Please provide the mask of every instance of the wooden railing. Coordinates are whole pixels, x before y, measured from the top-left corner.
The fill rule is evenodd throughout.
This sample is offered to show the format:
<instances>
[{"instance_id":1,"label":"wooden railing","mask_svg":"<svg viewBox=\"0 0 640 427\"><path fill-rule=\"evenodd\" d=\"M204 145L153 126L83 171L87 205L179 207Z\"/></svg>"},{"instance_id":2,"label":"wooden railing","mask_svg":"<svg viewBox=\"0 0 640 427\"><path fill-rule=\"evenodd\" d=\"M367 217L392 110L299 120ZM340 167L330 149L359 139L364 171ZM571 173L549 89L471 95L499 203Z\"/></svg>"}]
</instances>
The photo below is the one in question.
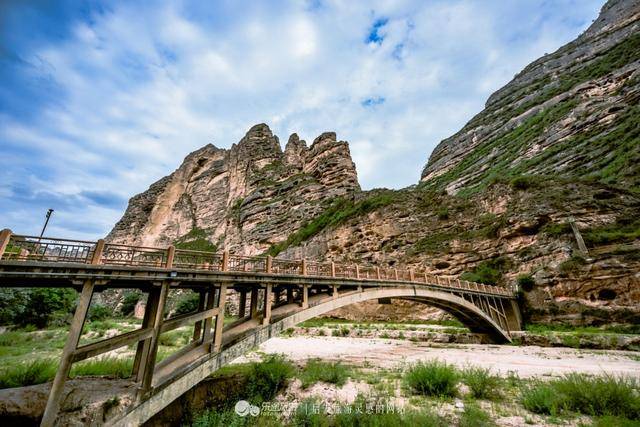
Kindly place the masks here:
<instances>
[{"instance_id":1,"label":"wooden railing","mask_svg":"<svg viewBox=\"0 0 640 427\"><path fill-rule=\"evenodd\" d=\"M219 253L178 249L172 246L165 248L145 247L108 243L101 240L96 242L17 235L6 229L0 232L0 260L31 261L58 263L77 263L192 270L265 273L269 274L337 278L376 281L398 281L433 285L448 288L481 292L497 295L513 296L512 289L461 280L457 278L444 277L409 269L386 268L329 262L323 263L304 260L290 260L273 258L269 256L249 256L235 255L228 252Z\"/></svg>"}]
</instances>

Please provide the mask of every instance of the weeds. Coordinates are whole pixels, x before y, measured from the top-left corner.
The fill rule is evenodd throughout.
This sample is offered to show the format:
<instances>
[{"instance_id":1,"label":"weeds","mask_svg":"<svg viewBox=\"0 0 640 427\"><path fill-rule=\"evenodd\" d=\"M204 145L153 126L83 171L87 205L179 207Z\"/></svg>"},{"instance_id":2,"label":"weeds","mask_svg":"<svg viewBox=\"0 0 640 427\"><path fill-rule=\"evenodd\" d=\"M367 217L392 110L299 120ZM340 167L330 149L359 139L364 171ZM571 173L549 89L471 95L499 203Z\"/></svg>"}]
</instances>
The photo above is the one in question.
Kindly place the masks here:
<instances>
[{"instance_id":1,"label":"weeds","mask_svg":"<svg viewBox=\"0 0 640 427\"><path fill-rule=\"evenodd\" d=\"M462 374L463 382L469 387L472 397L480 399L494 399L500 396L499 390L501 381L499 377L491 373L490 369L475 367L470 367L463 370Z\"/></svg>"},{"instance_id":2,"label":"weeds","mask_svg":"<svg viewBox=\"0 0 640 427\"><path fill-rule=\"evenodd\" d=\"M345 384L350 375L351 371L348 367L338 362L325 362L318 359L313 359L308 361L300 376L301 383L303 388L307 388L312 385L318 382L323 382L337 385L341 387Z\"/></svg>"},{"instance_id":3,"label":"weeds","mask_svg":"<svg viewBox=\"0 0 640 427\"><path fill-rule=\"evenodd\" d=\"M434 396L451 397L457 395L457 386L460 379L460 374L454 366L436 360L427 362L419 362L410 368L404 377L406 384L414 393L430 396Z\"/></svg>"}]
</instances>

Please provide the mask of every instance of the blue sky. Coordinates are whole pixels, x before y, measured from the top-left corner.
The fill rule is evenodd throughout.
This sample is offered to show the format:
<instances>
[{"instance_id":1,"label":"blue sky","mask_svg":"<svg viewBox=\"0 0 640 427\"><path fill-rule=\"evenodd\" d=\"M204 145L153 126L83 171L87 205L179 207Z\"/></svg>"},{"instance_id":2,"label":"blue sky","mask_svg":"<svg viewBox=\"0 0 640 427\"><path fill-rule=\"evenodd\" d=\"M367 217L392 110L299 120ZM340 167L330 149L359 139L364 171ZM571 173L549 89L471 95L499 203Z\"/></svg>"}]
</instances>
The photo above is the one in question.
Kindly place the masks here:
<instances>
[{"instance_id":1,"label":"blue sky","mask_svg":"<svg viewBox=\"0 0 640 427\"><path fill-rule=\"evenodd\" d=\"M292 131L309 142L323 131L335 130L339 138L349 142L363 188L385 187L400 188L417 182L424 163L437 143L458 130L482 108L488 96L506 83L529 62L575 38L594 20L603 0L433 1L200 1L55 1L4 0L0 4L0 225L28 235L39 232L47 207L56 209L48 234L92 239L104 236L124 212L128 198L174 170L188 153L208 143L230 148L255 123L266 122L284 144Z\"/></svg>"}]
</instances>

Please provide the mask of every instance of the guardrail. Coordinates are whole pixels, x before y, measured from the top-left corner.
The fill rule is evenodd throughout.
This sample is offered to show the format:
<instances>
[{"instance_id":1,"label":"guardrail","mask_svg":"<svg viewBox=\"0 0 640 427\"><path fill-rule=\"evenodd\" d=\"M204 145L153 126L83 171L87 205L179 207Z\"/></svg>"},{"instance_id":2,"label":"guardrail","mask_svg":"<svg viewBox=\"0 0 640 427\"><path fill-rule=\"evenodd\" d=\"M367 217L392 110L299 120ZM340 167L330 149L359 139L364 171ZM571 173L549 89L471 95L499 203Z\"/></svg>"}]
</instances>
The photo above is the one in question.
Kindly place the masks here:
<instances>
[{"instance_id":1,"label":"guardrail","mask_svg":"<svg viewBox=\"0 0 640 427\"><path fill-rule=\"evenodd\" d=\"M397 281L427 284L456 289L474 291L498 295L513 296L513 290L504 287L492 286L408 269L386 268L329 262L323 263L304 260L289 260L273 258L269 256L258 256L254 257L230 254L226 251L222 253L177 249L172 246L165 248L145 247L108 243L101 239L96 242L53 238L41 238L33 236L16 235L6 229L0 232L0 260L77 263L143 267L231 272L247 272L302 276L329 277L348 279L382 281Z\"/></svg>"}]
</instances>

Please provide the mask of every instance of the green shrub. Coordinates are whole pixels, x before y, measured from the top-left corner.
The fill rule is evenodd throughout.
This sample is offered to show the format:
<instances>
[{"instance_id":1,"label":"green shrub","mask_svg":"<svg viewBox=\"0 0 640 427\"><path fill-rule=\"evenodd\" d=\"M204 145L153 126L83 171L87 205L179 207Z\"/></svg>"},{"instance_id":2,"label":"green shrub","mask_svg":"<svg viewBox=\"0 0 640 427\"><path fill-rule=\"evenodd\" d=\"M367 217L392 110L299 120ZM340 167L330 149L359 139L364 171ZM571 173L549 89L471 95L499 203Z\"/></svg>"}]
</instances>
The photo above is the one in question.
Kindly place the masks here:
<instances>
[{"instance_id":1,"label":"green shrub","mask_svg":"<svg viewBox=\"0 0 640 427\"><path fill-rule=\"evenodd\" d=\"M502 278L504 272L510 267L511 263L509 259L505 257L497 257L497 258L482 262L475 267L472 272L466 272L461 275L461 279L473 282L476 282L491 285L496 285Z\"/></svg>"},{"instance_id":2,"label":"green shrub","mask_svg":"<svg viewBox=\"0 0 640 427\"><path fill-rule=\"evenodd\" d=\"M37 288L29 291L24 309L15 320L18 325L27 325L31 324L41 329L47 326L53 318L57 318L62 320L72 313L75 307L76 292L71 289L63 288Z\"/></svg>"},{"instance_id":3,"label":"green shrub","mask_svg":"<svg viewBox=\"0 0 640 427\"><path fill-rule=\"evenodd\" d=\"M460 416L458 427L492 427L497 425L491 420L491 416L481 409L478 405L468 402L465 405L464 411Z\"/></svg>"},{"instance_id":4,"label":"green shrub","mask_svg":"<svg viewBox=\"0 0 640 427\"><path fill-rule=\"evenodd\" d=\"M559 269L561 273L565 275L579 271L581 267L586 264L586 260L582 256L578 255L572 255L568 260L564 261L559 265Z\"/></svg>"},{"instance_id":5,"label":"green shrub","mask_svg":"<svg viewBox=\"0 0 640 427\"><path fill-rule=\"evenodd\" d=\"M344 385L350 374L350 369L339 362L325 362L318 359L312 359L307 362L300 376L301 383L303 388L307 388L312 385L318 382L323 382L333 384L340 386Z\"/></svg>"},{"instance_id":6,"label":"green shrub","mask_svg":"<svg viewBox=\"0 0 640 427\"><path fill-rule=\"evenodd\" d=\"M640 417L640 397L638 393L638 385L635 380L623 377L603 376L591 377L581 374L569 374L562 378L545 383L538 382L525 388L522 393L522 402L525 408L535 413L556 415L565 412L575 412L593 416L608 415L636 419Z\"/></svg>"},{"instance_id":7,"label":"green shrub","mask_svg":"<svg viewBox=\"0 0 640 427\"><path fill-rule=\"evenodd\" d=\"M549 223L542 227L542 231L549 236L554 237L560 237L560 236L572 233L572 229L570 224L566 223Z\"/></svg>"},{"instance_id":8,"label":"green shrub","mask_svg":"<svg viewBox=\"0 0 640 427\"><path fill-rule=\"evenodd\" d=\"M517 278L517 283L520 289L521 289L526 292L529 292L533 289L535 285L535 281L532 276L527 274L528 275L519 275Z\"/></svg>"},{"instance_id":9,"label":"green shrub","mask_svg":"<svg viewBox=\"0 0 640 427\"><path fill-rule=\"evenodd\" d=\"M405 375L404 378L406 384L414 393L431 396L455 396L457 393L457 386L460 378L460 374L454 366L436 360L427 362L420 362L411 367Z\"/></svg>"},{"instance_id":10,"label":"green shrub","mask_svg":"<svg viewBox=\"0 0 640 427\"><path fill-rule=\"evenodd\" d=\"M180 297L176 305L175 314L176 315L191 313L197 311L199 304L199 294L192 292L188 292Z\"/></svg>"},{"instance_id":11,"label":"green shrub","mask_svg":"<svg viewBox=\"0 0 640 427\"><path fill-rule=\"evenodd\" d=\"M474 398L485 399L495 399L500 396L500 392L499 387L501 382L498 376L491 374L490 369L475 367L470 367L463 370L462 374L463 382L469 387L471 394Z\"/></svg>"},{"instance_id":12,"label":"green shrub","mask_svg":"<svg viewBox=\"0 0 640 427\"><path fill-rule=\"evenodd\" d=\"M105 305L100 304L96 304L91 306L88 312L88 321L99 321L104 320L108 318L113 314L111 309Z\"/></svg>"},{"instance_id":13,"label":"green shrub","mask_svg":"<svg viewBox=\"0 0 640 427\"><path fill-rule=\"evenodd\" d=\"M595 418L591 427L640 427L640 421L636 420L631 420L623 417L611 416L604 416Z\"/></svg>"},{"instance_id":14,"label":"green shrub","mask_svg":"<svg viewBox=\"0 0 640 427\"><path fill-rule=\"evenodd\" d=\"M141 297L140 293L136 291L130 292L125 293L120 309L120 312L124 317L133 313L137 304Z\"/></svg>"},{"instance_id":15,"label":"green shrub","mask_svg":"<svg viewBox=\"0 0 640 427\"><path fill-rule=\"evenodd\" d=\"M447 207L442 207L437 210L437 215L438 219L442 220L446 220L449 219L450 215L449 211Z\"/></svg>"},{"instance_id":16,"label":"green shrub","mask_svg":"<svg viewBox=\"0 0 640 427\"><path fill-rule=\"evenodd\" d=\"M259 403L270 400L275 396L279 389L286 385L287 381L293 376L295 370L292 364L282 355L269 355L260 363L254 364L249 374L247 396L254 403Z\"/></svg>"},{"instance_id":17,"label":"green shrub","mask_svg":"<svg viewBox=\"0 0 640 427\"><path fill-rule=\"evenodd\" d=\"M510 184L514 189L519 190L526 190L532 188L536 188L540 186L542 181L541 177L534 175L521 175L511 179Z\"/></svg>"},{"instance_id":18,"label":"green shrub","mask_svg":"<svg viewBox=\"0 0 640 427\"><path fill-rule=\"evenodd\" d=\"M178 249L194 250L198 251L217 252L217 246L208 240L208 236L206 231L198 227L194 227L186 234L174 241L174 246Z\"/></svg>"}]
</instances>

